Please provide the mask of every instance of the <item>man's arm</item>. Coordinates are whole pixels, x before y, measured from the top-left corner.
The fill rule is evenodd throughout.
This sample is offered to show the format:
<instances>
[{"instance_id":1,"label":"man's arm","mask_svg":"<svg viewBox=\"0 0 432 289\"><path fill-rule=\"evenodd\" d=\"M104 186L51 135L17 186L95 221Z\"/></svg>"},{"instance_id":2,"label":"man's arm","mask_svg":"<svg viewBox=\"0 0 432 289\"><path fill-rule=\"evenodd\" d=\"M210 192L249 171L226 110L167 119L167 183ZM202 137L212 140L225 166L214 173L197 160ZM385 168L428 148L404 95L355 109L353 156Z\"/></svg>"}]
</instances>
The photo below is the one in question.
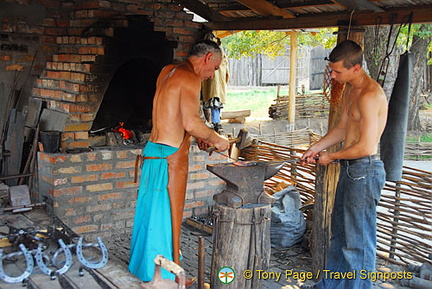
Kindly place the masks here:
<instances>
[{"instance_id":1,"label":"man's arm","mask_svg":"<svg viewBox=\"0 0 432 289\"><path fill-rule=\"evenodd\" d=\"M318 157L322 151L332 146L342 142L344 140L346 132L348 120L348 110L346 105L339 121L337 125L320 140L314 144L302 155L301 160L310 163L315 163Z\"/></svg>"},{"instance_id":2,"label":"man's arm","mask_svg":"<svg viewBox=\"0 0 432 289\"><path fill-rule=\"evenodd\" d=\"M200 104L198 95L200 90L200 83L198 79L188 79L182 83L180 91L180 103L181 117L184 129L197 139L200 139L209 145L217 147L217 151L226 151L229 147L229 143L227 139L221 136L211 129L206 126L199 114L199 108Z\"/></svg>"}]
</instances>

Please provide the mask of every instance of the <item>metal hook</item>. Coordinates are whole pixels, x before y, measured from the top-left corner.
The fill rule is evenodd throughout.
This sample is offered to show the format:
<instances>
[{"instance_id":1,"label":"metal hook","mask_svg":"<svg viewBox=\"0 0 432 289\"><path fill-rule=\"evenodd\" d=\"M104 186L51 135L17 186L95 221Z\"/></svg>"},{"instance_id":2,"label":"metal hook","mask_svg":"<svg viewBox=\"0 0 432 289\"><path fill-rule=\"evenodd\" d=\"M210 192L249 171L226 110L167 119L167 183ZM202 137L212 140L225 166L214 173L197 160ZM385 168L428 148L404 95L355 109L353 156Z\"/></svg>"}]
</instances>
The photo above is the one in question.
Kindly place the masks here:
<instances>
[{"instance_id":1,"label":"metal hook","mask_svg":"<svg viewBox=\"0 0 432 289\"><path fill-rule=\"evenodd\" d=\"M4 250L0 249L0 278L7 283L19 283L30 276L33 271L34 266L34 262L30 252L29 252L23 244L20 244L19 247L22 252L23 253L13 253L3 256L3 251ZM26 260L26 269L21 275L14 277L7 275L3 267L3 259L13 256L11 255L15 256L24 255Z\"/></svg>"},{"instance_id":2,"label":"metal hook","mask_svg":"<svg viewBox=\"0 0 432 289\"><path fill-rule=\"evenodd\" d=\"M80 262L86 267L92 269L98 269L102 267L107 264L108 260L108 252L106 247L103 243L100 237L97 237L98 245L92 244L93 243L85 244L84 247L88 247L92 246L95 247L99 247L102 253L102 257L100 261L98 262L92 262L86 259L83 254L83 246L82 242L84 237L80 237L76 248L76 254Z\"/></svg>"}]
</instances>

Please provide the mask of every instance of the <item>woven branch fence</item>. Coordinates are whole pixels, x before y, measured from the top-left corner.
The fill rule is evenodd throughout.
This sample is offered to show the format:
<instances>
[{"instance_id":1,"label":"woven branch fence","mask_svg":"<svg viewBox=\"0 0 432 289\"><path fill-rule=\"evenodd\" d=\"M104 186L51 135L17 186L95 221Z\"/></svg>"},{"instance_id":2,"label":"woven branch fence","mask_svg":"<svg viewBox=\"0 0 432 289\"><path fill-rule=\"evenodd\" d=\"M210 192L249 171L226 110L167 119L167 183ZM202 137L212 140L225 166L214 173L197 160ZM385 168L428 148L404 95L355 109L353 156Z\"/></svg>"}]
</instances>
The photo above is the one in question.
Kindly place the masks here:
<instances>
[{"instance_id":1,"label":"woven branch fence","mask_svg":"<svg viewBox=\"0 0 432 289\"><path fill-rule=\"evenodd\" d=\"M328 117L329 105L329 101L325 97L323 93L313 93L309 94L301 94L297 95L295 100L296 104L296 118L324 117ZM275 103L270 105L269 110L269 117L274 119L287 118L288 114L288 106L289 102L287 96L276 96Z\"/></svg>"},{"instance_id":2,"label":"woven branch fence","mask_svg":"<svg viewBox=\"0 0 432 289\"><path fill-rule=\"evenodd\" d=\"M398 182L386 182L377 211L377 244L378 256L392 262L400 265L417 264L428 261L432 246L432 173L409 167L404 167L402 180ZM292 146L308 146L314 138L304 132L294 137L295 132L283 136L295 144L286 146L264 141L243 150L241 157L246 160L263 161L286 161L284 167L272 178L266 181L265 187L268 192L274 191L279 183L283 181L296 186L303 204L314 199L315 191L315 165L300 166L298 161L304 150L295 148Z\"/></svg>"}]
</instances>

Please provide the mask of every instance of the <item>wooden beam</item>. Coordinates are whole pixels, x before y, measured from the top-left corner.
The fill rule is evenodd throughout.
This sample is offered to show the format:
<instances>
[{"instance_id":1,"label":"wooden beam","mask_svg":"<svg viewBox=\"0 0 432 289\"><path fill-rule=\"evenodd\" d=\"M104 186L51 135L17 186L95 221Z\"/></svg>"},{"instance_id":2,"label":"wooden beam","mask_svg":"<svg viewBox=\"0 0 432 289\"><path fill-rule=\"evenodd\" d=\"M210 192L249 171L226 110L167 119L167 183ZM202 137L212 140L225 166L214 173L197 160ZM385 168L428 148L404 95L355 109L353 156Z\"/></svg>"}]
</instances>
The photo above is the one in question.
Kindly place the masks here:
<instances>
[{"instance_id":1,"label":"wooden beam","mask_svg":"<svg viewBox=\"0 0 432 289\"><path fill-rule=\"evenodd\" d=\"M297 84L296 80L297 76L297 49L298 51L297 42L297 31L291 31L290 36L290 54L289 87L289 91L288 114L288 120L291 132L295 129L295 115L296 107L295 107L297 92Z\"/></svg>"},{"instance_id":2,"label":"wooden beam","mask_svg":"<svg viewBox=\"0 0 432 289\"><path fill-rule=\"evenodd\" d=\"M275 5L265 0L238 0L236 1L250 8L260 14L264 16L279 16L285 18L295 18L295 16L283 9L282 9Z\"/></svg>"},{"instance_id":3,"label":"wooden beam","mask_svg":"<svg viewBox=\"0 0 432 289\"><path fill-rule=\"evenodd\" d=\"M209 21L219 21L223 22L225 21L229 21L229 19L221 14L217 12L201 2L197 0L176 0L174 1L178 3L189 10Z\"/></svg>"},{"instance_id":4,"label":"wooden beam","mask_svg":"<svg viewBox=\"0 0 432 289\"><path fill-rule=\"evenodd\" d=\"M322 15L316 14L309 16L299 16L295 18L280 19L276 18L256 18L238 19L222 22L211 22L204 24L208 29L215 30L267 30L290 29L303 29L314 28L337 27L341 25L348 25L350 21L351 12L341 12ZM393 14L396 16L394 20L394 24L406 23L410 13L413 12L413 23L432 23L432 5L425 5L411 8L404 7L391 9L385 12L377 13L366 11L355 11L352 16L352 25L357 25L366 26L375 25L378 18L382 19L382 25L390 24Z\"/></svg>"}]
</instances>

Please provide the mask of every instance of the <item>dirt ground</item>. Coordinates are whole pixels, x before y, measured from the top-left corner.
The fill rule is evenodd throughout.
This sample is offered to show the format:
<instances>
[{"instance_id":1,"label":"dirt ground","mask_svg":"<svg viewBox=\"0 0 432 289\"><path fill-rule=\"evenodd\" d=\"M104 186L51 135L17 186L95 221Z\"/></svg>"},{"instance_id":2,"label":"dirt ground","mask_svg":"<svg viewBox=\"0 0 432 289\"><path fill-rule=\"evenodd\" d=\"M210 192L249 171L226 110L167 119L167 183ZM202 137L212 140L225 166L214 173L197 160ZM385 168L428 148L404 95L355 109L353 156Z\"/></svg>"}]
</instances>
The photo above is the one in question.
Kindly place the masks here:
<instances>
[{"instance_id":1,"label":"dirt ground","mask_svg":"<svg viewBox=\"0 0 432 289\"><path fill-rule=\"evenodd\" d=\"M198 277L198 240L199 236L203 236L205 247L205 271L204 275L205 282L209 282L211 269L212 240L212 236L189 226L184 224L182 229L181 242L182 253L183 255L182 266L185 270L188 277ZM272 248L271 254L270 265L267 271L284 274L287 270L294 272L312 272L312 257L310 252L307 247L298 244L288 248ZM223 134L231 133L235 137L241 128L246 128L251 135L271 134L279 132L285 132L289 130L289 125L288 121L284 119L276 121L270 118L264 118L256 119L248 118L244 124L222 122L223 130ZM123 236L112 237L113 244L108 247L116 249L110 251L112 257L116 259L126 267L129 256L128 244L130 243L130 236ZM277 280L270 278L262 280L262 289L298 289L303 282L297 278L290 277ZM322 135L327 131L327 118L314 118L297 120L296 125L296 129L301 129L308 128ZM390 263L377 257L377 272L403 272L407 268ZM405 289L409 287L402 286L398 280L388 280L386 281L378 280L373 285L373 289L390 288ZM425 125L432 128L432 112L422 115L422 120ZM189 288L197 289L198 285L196 283ZM309 285L312 281L306 281Z\"/></svg>"}]
</instances>

